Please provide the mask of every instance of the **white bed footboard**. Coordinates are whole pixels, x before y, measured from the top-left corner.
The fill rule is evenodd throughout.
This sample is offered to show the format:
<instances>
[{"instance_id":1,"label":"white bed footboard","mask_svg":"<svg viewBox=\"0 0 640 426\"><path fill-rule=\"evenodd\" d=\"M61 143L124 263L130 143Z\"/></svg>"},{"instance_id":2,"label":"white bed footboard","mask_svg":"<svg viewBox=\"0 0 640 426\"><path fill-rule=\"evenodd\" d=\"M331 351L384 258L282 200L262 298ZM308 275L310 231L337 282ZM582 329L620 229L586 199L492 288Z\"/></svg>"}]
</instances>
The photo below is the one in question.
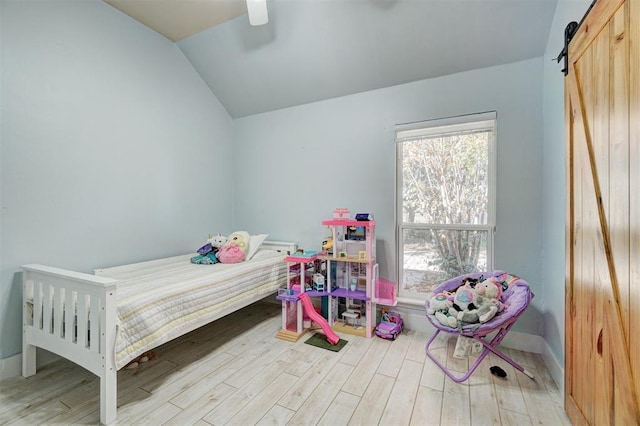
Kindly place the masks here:
<instances>
[{"instance_id":1,"label":"white bed footboard","mask_svg":"<svg viewBox=\"0 0 640 426\"><path fill-rule=\"evenodd\" d=\"M114 348L117 331L116 318L116 280L45 266L32 264L23 266L23 332L22 373L25 378L36 373L36 346L45 349L72 361L100 377L100 390L101 422L107 424L115 420L117 403L117 372L114 356Z\"/></svg>"},{"instance_id":2,"label":"white bed footboard","mask_svg":"<svg viewBox=\"0 0 640 426\"><path fill-rule=\"evenodd\" d=\"M115 349L118 331L117 316L116 283L125 283L102 275L107 271L132 271L154 264L167 263L166 259L121 266L95 271L96 276L45 266L32 264L23 266L23 332L22 373L25 378L36 374L36 346L50 351L75 363L100 377L100 419L103 424L108 424L116 420L117 404L117 373ZM206 318L206 323L193 322L193 327L198 327L265 297L263 290L252 292L222 308ZM265 241L263 247L286 254L296 251L296 243ZM185 333L195 328L186 328L180 332Z\"/></svg>"}]
</instances>

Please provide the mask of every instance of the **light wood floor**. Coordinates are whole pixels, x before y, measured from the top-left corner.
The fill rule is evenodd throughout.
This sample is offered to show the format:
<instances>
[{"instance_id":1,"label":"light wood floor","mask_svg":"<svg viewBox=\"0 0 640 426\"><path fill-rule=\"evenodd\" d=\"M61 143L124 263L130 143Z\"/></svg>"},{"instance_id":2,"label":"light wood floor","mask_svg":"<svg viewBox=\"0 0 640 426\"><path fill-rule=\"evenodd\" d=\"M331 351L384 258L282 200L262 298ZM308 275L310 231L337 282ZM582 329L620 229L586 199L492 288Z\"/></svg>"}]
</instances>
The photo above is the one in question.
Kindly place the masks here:
<instances>
[{"instance_id":1,"label":"light wood floor","mask_svg":"<svg viewBox=\"0 0 640 426\"><path fill-rule=\"evenodd\" d=\"M274 338L280 326L280 307L274 304L258 303L173 341L157 349L158 358L131 370L121 370L118 374L118 424L189 425L272 425L344 424L363 425L383 424L388 425L570 425L563 411L559 391L538 355L504 349L508 354L534 374L537 379L531 380L497 357L487 358L467 383L457 384L447 378L423 352L428 335L405 330L396 341L342 335L349 343L337 353L305 345L306 335L295 344ZM65 360L59 360L41 368L36 375L27 379L19 377L0 381L0 424L99 424L99 382L95 376ZM467 363L451 357L456 340L441 340L436 351L454 370L466 369ZM490 365L499 365L509 374L505 380L489 374Z\"/></svg>"}]
</instances>

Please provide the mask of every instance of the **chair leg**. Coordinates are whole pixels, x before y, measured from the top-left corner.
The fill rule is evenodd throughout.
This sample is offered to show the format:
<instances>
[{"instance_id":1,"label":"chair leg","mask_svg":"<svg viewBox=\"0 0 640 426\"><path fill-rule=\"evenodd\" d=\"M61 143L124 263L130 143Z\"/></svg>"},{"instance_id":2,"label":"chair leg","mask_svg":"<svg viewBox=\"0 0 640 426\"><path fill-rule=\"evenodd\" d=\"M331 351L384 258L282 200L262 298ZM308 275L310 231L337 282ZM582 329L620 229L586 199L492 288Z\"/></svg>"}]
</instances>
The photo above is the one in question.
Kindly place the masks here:
<instances>
[{"instance_id":1,"label":"chair leg","mask_svg":"<svg viewBox=\"0 0 640 426\"><path fill-rule=\"evenodd\" d=\"M522 366L496 348L497 345L499 345L515 322L513 322L500 329L491 341L492 342L487 343L483 338L478 336L474 336L475 340L480 342L485 348L495 354L531 379L535 379L533 374L529 372Z\"/></svg>"},{"instance_id":2,"label":"chair leg","mask_svg":"<svg viewBox=\"0 0 640 426\"><path fill-rule=\"evenodd\" d=\"M437 329L425 346L425 351L427 356L450 378L455 382L459 383L465 381L470 377L487 355L491 352L495 354L499 357L530 378L534 380L534 376L519 364L494 347L502 341L506 334L513 324L513 322L505 327L501 328L490 342L486 342L483 336L466 336L474 339L483 345L483 350L473 364L463 376L457 377L431 353L429 349L431 344L439 334L441 330Z\"/></svg>"},{"instance_id":3,"label":"chair leg","mask_svg":"<svg viewBox=\"0 0 640 426\"><path fill-rule=\"evenodd\" d=\"M439 328L432 336L427 343L425 347L425 351L428 357L453 381L458 383L466 381L480 364L489 352L489 349L485 348L472 366L463 376L459 377L456 376L448 369L433 355L429 349L430 346L440 332Z\"/></svg>"}]
</instances>

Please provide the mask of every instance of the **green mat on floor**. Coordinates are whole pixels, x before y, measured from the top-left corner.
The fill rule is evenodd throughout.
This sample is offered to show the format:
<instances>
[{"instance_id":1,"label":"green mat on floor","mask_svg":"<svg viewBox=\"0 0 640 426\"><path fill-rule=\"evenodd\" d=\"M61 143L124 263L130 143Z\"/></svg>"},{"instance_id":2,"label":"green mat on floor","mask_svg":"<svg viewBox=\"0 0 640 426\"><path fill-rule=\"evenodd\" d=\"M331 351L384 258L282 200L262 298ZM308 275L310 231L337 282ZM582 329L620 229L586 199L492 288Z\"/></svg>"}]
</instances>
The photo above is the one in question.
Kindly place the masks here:
<instances>
[{"instance_id":1,"label":"green mat on floor","mask_svg":"<svg viewBox=\"0 0 640 426\"><path fill-rule=\"evenodd\" d=\"M348 341L341 339L339 341L336 345L332 345L326 340L326 336L321 333L316 333L304 342L308 344L335 352L339 352L348 342Z\"/></svg>"}]
</instances>

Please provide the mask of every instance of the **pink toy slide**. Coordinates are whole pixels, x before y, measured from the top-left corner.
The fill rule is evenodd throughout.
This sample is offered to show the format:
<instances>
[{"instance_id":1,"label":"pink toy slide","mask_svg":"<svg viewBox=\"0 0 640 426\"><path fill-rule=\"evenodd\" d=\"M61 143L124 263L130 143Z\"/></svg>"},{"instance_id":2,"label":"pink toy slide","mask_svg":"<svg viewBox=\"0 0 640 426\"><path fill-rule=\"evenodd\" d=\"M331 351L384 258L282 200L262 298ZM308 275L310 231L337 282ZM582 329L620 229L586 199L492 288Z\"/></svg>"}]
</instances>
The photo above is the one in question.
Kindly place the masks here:
<instances>
[{"instance_id":1,"label":"pink toy slide","mask_svg":"<svg viewBox=\"0 0 640 426\"><path fill-rule=\"evenodd\" d=\"M325 319L318 313L316 311L308 295L304 293L302 293L298 296L302 303L305 314L313 321L320 325L326 337L326 339L331 345L335 345L339 342L340 338L333 330Z\"/></svg>"}]
</instances>

